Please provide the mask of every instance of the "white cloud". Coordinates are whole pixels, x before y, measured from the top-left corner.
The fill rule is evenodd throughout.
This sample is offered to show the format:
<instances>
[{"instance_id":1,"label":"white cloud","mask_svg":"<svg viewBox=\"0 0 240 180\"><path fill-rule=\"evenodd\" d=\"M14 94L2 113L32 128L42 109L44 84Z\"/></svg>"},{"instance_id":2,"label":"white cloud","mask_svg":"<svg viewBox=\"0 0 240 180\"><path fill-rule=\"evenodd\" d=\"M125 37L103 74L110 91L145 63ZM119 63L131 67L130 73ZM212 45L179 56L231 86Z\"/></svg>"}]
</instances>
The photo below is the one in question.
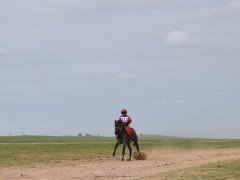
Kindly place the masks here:
<instances>
[{"instance_id":1,"label":"white cloud","mask_svg":"<svg viewBox=\"0 0 240 180\"><path fill-rule=\"evenodd\" d=\"M187 43L188 39L189 39L189 35L185 32L179 31L173 31L171 32L165 37L164 42L165 43L168 45L181 45Z\"/></svg>"},{"instance_id":2,"label":"white cloud","mask_svg":"<svg viewBox=\"0 0 240 180\"><path fill-rule=\"evenodd\" d=\"M204 8L199 8L194 11L185 12L181 14L177 17L174 17L174 22L178 22L180 24L186 24L188 25L193 23L195 23L193 24L202 22L206 23L214 21L214 23L215 24L216 23L215 21L218 20L222 23L224 18L232 18L232 20L235 18L239 17L240 13L240 1L233 1L224 5L218 5L218 3L215 3L215 5L211 7L207 6Z\"/></svg>"},{"instance_id":3,"label":"white cloud","mask_svg":"<svg viewBox=\"0 0 240 180\"><path fill-rule=\"evenodd\" d=\"M239 53L239 42L238 37L224 36L206 36L208 37L204 37L203 40L205 44L201 50L200 50L203 54L208 55L212 54L213 55L227 54L232 55L235 53Z\"/></svg>"},{"instance_id":4,"label":"white cloud","mask_svg":"<svg viewBox=\"0 0 240 180\"><path fill-rule=\"evenodd\" d=\"M0 55L4 55L7 54L7 50L3 48L0 48Z\"/></svg>"},{"instance_id":5,"label":"white cloud","mask_svg":"<svg viewBox=\"0 0 240 180\"><path fill-rule=\"evenodd\" d=\"M224 14L222 15L236 13L236 12L240 12L240 1L234 1L228 4L223 7L219 7L211 9L210 12L217 15Z\"/></svg>"},{"instance_id":6,"label":"white cloud","mask_svg":"<svg viewBox=\"0 0 240 180\"><path fill-rule=\"evenodd\" d=\"M191 45L197 44L201 44L202 42L202 40L198 37L189 35L189 34L183 31L173 30L175 31L171 31L164 39L163 42L165 45L174 46Z\"/></svg>"},{"instance_id":7,"label":"white cloud","mask_svg":"<svg viewBox=\"0 0 240 180\"><path fill-rule=\"evenodd\" d=\"M133 80L138 78L138 75L134 74L121 74L117 76L117 79L122 80Z\"/></svg>"},{"instance_id":8,"label":"white cloud","mask_svg":"<svg viewBox=\"0 0 240 180\"><path fill-rule=\"evenodd\" d=\"M62 73L63 74L57 73L52 73L46 76L48 77L46 78L54 80L59 79L61 79L65 77L66 76Z\"/></svg>"},{"instance_id":9,"label":"white cloud","mask_svg":"<svg viewBox=\"0 0 240 180\"><path fill-rule=\"evenodd\" d=\"M166 100L160 100L155 102L156 105L163 104L168 104L170 102Z\"/></svg>"},{"instance_id":10,"label":"white cloud","mask_svg":"<svg viewBox=\"0 0 240 180\"><path fill-rule=\"evenodd\" d=\"M215 96L219 95L222 95L222 92L218 91L213 91L209 93L212 95L217 95Z\"/></svg>"},{"instance_id":11,"label":"white cloud","mask_svg":"<svg viewBox=\"0 0 240 180\"><path fill-rule=\"evenodd\" d=\"M186 100L184 99L171 100L167 100L163 99L162 100L156 101L155 104L157 105L172 104L181 104L186 102Z\"/></svg>"},{"instance_id":12,"label":"white cloud","mask_svg":"<svg viewBox=\"0 0 240 180\"><path fill-rule=\"evenodd\" d=\"M112 2L116 3L115 2L119 3L134 4L149 4L162 3L174 1L175 0L114 0L116 1L109 0L105 0L105 2Z\"/></svg>"},{"instance_id":13,"label":"white cloud","mask_svg":"<svg viewBox=\"0 0 240 180\"><path fill-rule=\"evenodd\" d=\"M225 6L220 7L220 6L207 9L205 11L199 12L190 18L197 19L202 19L220 18L227 17L231 15L235 15L235 14L240 12L240 1L234 1L230 3L225 5Z\"/></svg>"}]
</instances>

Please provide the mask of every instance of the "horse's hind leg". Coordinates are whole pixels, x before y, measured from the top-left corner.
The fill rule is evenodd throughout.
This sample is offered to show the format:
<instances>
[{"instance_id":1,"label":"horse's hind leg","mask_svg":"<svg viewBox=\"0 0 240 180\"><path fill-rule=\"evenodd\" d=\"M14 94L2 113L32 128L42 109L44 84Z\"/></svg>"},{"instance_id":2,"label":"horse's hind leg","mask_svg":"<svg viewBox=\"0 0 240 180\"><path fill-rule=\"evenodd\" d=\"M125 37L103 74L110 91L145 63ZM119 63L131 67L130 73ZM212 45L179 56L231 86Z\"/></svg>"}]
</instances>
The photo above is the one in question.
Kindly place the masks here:
<instances>
[{"instance_id":1,"label":"horse's hind leg","mask_svg":"<svg viewBox=\"0 0 240 180\"><path fill-rule=\"evenodd\" d=\"M127 143L127 146L129 150L130 154L130 156L128 160L131 161L132 152L132 148L130 147L130 143Z\"/></svg>"},{"instance_id":2,"label":"horse's hind leg","mask_svg":"<svg viewBox=\"0 0 240 180\"><path fill-rule=\"evenodd\" d=\"M139 154L140 154L139 145L137 140L136 142L135 140L134 145L136 148Z\"/></svg>"}]
</instances>

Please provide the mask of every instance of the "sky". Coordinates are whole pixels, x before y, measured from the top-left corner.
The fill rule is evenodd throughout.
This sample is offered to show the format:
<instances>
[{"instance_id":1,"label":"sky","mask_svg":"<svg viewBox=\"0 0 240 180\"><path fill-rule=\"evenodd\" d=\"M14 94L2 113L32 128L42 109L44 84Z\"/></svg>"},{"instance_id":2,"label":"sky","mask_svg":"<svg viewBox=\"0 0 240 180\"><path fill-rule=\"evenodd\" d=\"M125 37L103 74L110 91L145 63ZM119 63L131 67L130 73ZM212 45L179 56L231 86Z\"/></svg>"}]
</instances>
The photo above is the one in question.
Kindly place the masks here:
<instances>
[{"instance_id":1,"label":"sky","mask_svg":"<svg viewBox=\"0 0 240 180\"><path fill-rule=\"evenodd\" d=\"M114 136L114 120L118 118L122 108L126 108L133 121L131 125L138 133L190 137L240 138L240 9L240 0L234 0L87 0L0 0L0 135L4 136L10 134L16 135L23 133L30 135L77 135L78 133L108 136Z\"/></svg>"}]
</instances>

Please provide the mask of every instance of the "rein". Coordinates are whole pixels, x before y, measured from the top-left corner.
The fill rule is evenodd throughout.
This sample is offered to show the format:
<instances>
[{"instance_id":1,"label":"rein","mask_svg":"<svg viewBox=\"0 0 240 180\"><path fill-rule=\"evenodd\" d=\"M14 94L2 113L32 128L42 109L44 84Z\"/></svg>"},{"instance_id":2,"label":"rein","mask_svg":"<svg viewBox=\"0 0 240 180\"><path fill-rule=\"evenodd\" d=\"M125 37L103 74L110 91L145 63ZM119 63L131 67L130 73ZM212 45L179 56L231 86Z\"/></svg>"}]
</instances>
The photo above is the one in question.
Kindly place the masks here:
<instances>
[{"instance_id":1,"label":"rein","mask_svg":"<svg viewBox=\"0 0 240 180\"><path fill-rule=\"evenodd\" d=\"M121 130L123 128L117 127L114 129Z\"/></svg>"},{"instance_id":2,"label":"rein","mask_svg":"<svg viewBox=\"0 0 240 180\"><path fill-rule=\"evenodd\" d=\"M115 133L120 134L118 133L122 133L121 132L123 128L124 127L115 127Z\"/></svg>"},{"instance_id":3,"label":"rein","mask_svg":"<svg viewBox=\"0 0 240 180\"><path fill-rule=\"evenodd\" d=\"M122 127L115 127L115 131L116 131L120 132L122 129Z\"/></svg>"}]
</instances>

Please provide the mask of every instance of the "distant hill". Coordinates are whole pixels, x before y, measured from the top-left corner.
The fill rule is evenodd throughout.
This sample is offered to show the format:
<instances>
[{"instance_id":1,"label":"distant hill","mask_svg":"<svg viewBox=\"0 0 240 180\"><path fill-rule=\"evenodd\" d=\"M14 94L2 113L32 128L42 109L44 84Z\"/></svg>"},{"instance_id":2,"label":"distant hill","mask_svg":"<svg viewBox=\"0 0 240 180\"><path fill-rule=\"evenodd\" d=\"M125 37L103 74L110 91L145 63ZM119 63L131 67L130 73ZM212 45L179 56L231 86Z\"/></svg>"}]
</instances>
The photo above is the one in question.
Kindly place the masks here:
<instances>
[{"instance_id":1,"label":"distant hill","mask_svg":"<svg viewBox=\"0 0 240 180\"><path fill-rule=\"evenodd\" d=\"M78 142L113 142L117 141L115 136L110 137L98 136L36 136L26 135L24 136L0 136L0 143L49 143L47 142L52 143L52 142L59 143ZM139 141L152 141L177 140L209 140L211 139L203 138L194 138L178 137L161 135L147 134L140 134L142 135L138 135Z\"/></svg>"},{"instance_id":2,"label":"distant hill","mask_svg":"<svg viewBox=\"0 0 240 180\"><path fill-rule=\"evenodd\" d=\"M141 139L144 140L172 140L176 139L174 140L179 139L191 139L189 138L180 137L170 136L161 135L151 134L145 134L141 135L138 135L140 141Z\"/></svg>"},{"instance_id":3,"label":"distant hill","mask_svg":"<svg viewBox=\"0 0 240 180\"><path fill-rule=\"evenodd\" d=\"M109 142L114 141L114 138L112 137L91 136L34 136L29 135L25 136L0 136L0 143L30 143L53 142L59 143L64 142L103 142Z\"/></svg>"}]
</instances>

